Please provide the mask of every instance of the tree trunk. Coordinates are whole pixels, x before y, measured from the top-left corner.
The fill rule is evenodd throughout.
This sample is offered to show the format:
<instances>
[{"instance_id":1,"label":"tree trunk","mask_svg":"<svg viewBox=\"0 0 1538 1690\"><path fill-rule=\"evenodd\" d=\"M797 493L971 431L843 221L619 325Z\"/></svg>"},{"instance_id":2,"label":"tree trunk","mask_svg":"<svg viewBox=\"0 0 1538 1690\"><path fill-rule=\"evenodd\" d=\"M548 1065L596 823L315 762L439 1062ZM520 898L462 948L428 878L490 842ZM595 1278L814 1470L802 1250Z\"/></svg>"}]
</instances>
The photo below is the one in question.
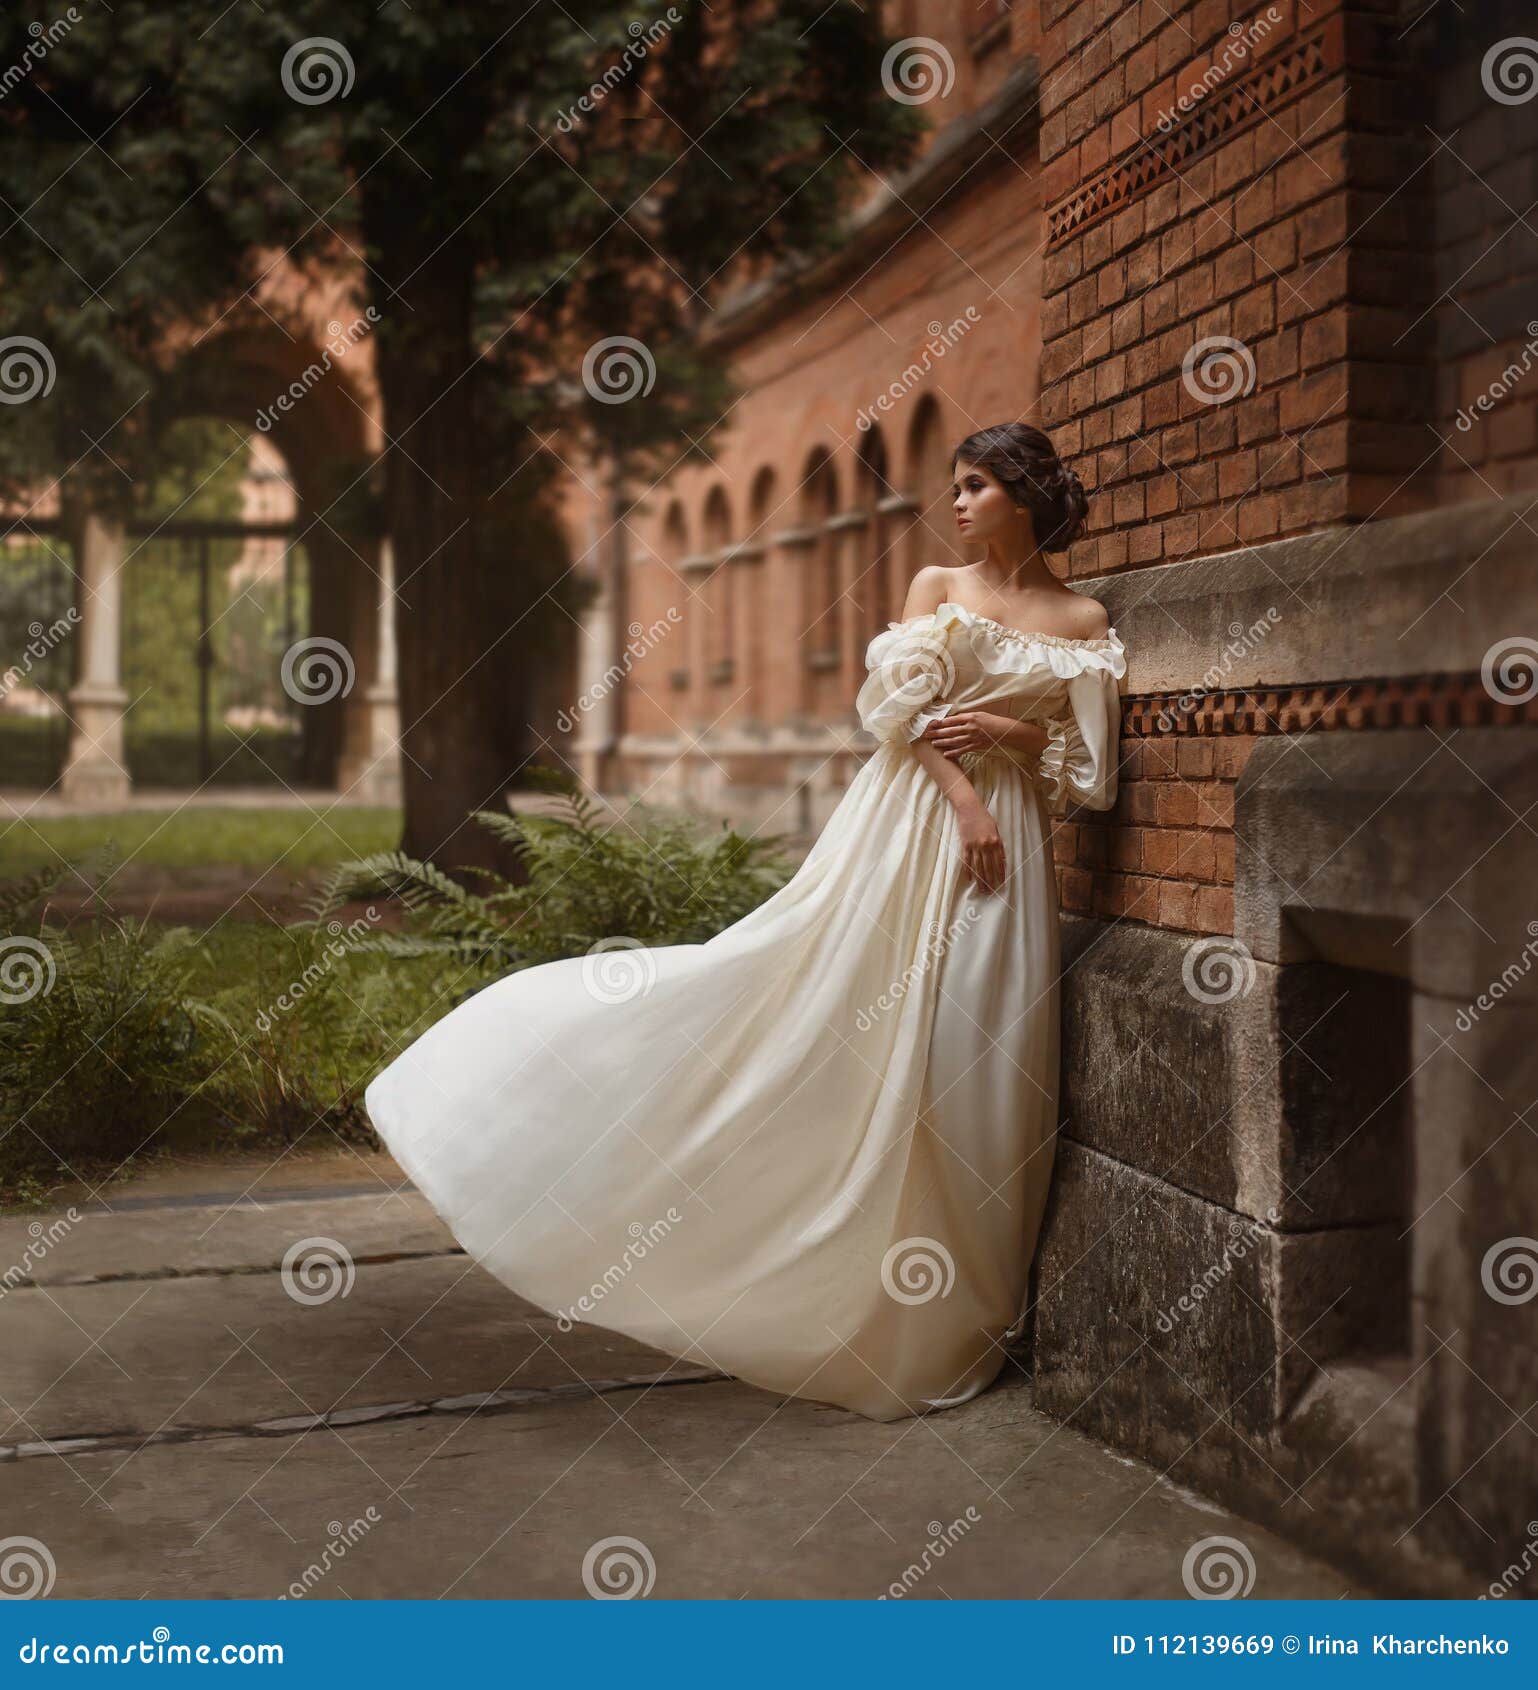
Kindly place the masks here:
<instances>
[{"instance_id":1,"label":"tree trunk","mask_svg":"<svg viewBox=\"0 0 1538 1690\"><path fill-rule=\"evenodd\" d=\"M488 468L478 456L470 266L451 241L413 276L407 297L377 302L389 318L378 338L378 366L386 433L385 490L387 525L394 546L404 817L401 850L453 872L470 866L493 867L519 881L527 877L517 856L468 818L475 809L503 810L511 773L498 720L510 655L499 573L508 560L486 558L482 535ZM421 258L402 242L384 265L385 273L409 276Z\"/></svg>"}]
</instances>

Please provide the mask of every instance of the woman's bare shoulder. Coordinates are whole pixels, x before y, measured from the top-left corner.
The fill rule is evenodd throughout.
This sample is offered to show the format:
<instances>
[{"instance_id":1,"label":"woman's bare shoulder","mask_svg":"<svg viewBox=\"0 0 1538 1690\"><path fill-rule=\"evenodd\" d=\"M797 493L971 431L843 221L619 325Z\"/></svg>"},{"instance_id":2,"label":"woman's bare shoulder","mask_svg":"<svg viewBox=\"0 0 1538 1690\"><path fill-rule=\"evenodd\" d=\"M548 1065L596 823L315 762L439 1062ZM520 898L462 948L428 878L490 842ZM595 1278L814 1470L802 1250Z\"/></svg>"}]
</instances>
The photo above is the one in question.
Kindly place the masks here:
<instances>
[{"instance_id":1,"label":"woman's bare shoulder","mask_svg":"<svg viewBox=\"0 0 1538 1690\"><path fill-rule=\"evenodd\" d=\"M951 597L953 571L943 566L932 565L920 568L909 583L901 619L906 620L931 613Z\"/></svg>"},{"instance_id":2,"label":"woman's bare shoulder","mask_svg":"<svg viewBox=\"0 0 1538 1690\"><path fill-rule=\"evenodd\" d=\"M1109 614L1101 603L1088 595L1074 592L1072 598L1076 601L1072 606L1065 604L1064 611L1074 625L1070 638L1097 639L1102 638L1109 632L1111 625Z\"/></svg>"}]
</instances>

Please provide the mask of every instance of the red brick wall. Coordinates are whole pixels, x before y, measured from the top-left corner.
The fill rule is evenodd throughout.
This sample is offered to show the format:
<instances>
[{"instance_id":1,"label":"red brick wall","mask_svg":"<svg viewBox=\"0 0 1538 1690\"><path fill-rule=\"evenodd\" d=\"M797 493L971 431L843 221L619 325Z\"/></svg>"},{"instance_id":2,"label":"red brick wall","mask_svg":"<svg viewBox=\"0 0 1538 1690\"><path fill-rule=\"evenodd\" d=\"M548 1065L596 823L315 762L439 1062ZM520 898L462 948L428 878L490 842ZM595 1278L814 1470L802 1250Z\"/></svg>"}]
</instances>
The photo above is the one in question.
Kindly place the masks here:
<instances>
[{"instance_id":1,"label":"red brick wall","mask_svg":"<svg viewBox=\"0 0 1538 1690\"><path fill-rule=\"evenodd\" d=\"M1044 0L1042 162L1050 231L1043 276L1043 422L1093 491L1090 531L1069 556L1072 575L1087 575L1178 559L1309 529L1347 516L1348 328L1346 22L1338 5L1232 4L1227 0L1107 7L1094 0ZM1238 341L1231 358L1221 345L1193 364L1192 350L1218 336Z\"/></svg>"}]
</instances>

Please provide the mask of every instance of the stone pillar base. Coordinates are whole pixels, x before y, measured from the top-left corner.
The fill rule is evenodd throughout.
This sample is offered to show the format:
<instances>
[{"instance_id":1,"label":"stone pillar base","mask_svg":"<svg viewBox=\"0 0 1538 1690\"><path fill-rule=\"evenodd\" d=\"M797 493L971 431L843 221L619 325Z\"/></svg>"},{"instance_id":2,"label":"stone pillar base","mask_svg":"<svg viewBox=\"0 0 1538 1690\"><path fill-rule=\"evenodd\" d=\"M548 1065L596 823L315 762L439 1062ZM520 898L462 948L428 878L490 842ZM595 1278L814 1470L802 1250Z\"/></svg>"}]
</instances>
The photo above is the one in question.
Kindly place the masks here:
<instances>
[{"instance_id":1,"label":"stone pillar base","mask_svg":"<svg viewBox=\"0 0 1538 1690\"><path fill-rule=\"evenodd\" d=\"M366 750L344 754L339 771L339 786L348 801L379 806L396 806L402 801L402 783L400 763L398 695L394 685L374 685L364 693L364 708L367 714Z\"/></svg>"},{"instance_id":2,"label":"stone pillar base","mask_svg":"<svg viewBox=\"0 0 1538 1690\"><path fill-rule=\"evenodd\" d=\"M60 795L72 802L94 805L125 804L131 789L125 763L124 722L129 695L121 687L85 683L72 690L68 696L72 730L69 750L59 784Z\"/></svg>"}]
</instances>

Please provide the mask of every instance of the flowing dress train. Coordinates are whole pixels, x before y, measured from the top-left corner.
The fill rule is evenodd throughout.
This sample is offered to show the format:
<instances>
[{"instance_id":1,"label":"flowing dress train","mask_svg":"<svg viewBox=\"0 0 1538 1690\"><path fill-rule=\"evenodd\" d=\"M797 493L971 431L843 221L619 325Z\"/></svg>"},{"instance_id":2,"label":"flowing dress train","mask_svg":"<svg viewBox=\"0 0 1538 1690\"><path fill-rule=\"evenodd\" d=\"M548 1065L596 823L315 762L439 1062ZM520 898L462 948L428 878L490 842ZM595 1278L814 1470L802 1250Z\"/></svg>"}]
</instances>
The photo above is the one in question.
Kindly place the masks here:
<instances>
[{"instance_id":1,"label":"flowing dress train","mask_svg":"<svg viewBox=\"0 0 1538 1690\"><path fill-rule=\"evenodd\" d=\"M1102 640L1024 633L947 602L931 613L890 625L870 642L856 708L876 743L793 878L752 912L703 944L610 947L503 976L458 1006L388 1064L366 1088L365 1107L388 1149L471 1255L517 1293L568 1324L583 1320L765 1388L892 1420L968 1400L995 1379L1019 1325L1053 1162L1058 1100L1058 904L1047 817L1115 802L1123 647L1114 629ZM961 760L1004 840L1007 880L995 893L964 883L956 815L910 747L931 719L973 708L1042 721L1050 738L1034 770L1008 752L967 753Z\"/></svg>"}]
</instances>

